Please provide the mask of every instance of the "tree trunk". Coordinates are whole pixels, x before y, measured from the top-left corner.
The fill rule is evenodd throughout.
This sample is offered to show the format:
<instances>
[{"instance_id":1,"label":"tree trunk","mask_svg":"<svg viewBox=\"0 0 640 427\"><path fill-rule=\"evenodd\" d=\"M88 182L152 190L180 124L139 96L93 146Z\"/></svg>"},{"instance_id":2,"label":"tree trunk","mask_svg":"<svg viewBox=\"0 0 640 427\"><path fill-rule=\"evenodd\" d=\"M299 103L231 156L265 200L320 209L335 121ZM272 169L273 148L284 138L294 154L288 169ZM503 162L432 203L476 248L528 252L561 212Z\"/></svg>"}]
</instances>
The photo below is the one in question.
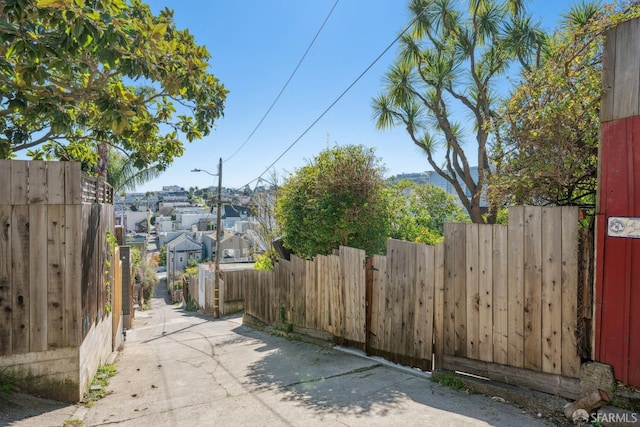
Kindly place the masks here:
<instances>
[{"instance_id":1,"label":"tree trunk","mask_svg":"<svg viewBox=\"0 0 640 427\"><path fill-rule=\"evenodd\" d=\"M107 169L109 158L109 145L105 142L100 142L98 145L98 160L94 170L96 173L99 180L107 181Z\"/></svg>"}]
</instances>

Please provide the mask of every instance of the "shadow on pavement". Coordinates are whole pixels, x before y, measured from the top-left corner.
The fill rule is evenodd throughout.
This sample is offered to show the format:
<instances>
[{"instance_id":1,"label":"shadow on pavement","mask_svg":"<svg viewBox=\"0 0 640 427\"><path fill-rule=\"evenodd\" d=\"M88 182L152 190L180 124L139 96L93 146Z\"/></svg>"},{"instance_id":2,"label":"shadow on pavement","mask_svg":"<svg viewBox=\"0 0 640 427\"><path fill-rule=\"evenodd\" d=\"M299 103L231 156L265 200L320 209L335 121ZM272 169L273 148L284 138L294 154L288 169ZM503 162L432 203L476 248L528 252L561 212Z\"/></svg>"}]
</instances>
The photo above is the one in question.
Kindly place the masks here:
<instances>
[{"instance_id":1,"label":"shadow on pavement","mask_svg":"<svg viewBox=\"0 0 640 427\"><path fill-rule=\"evenodd\" d=\"M39 398L34 396L17 392L9 392L7 393L0 393L0 425L7 426L12 423L24 420L29 418L51 413L55 411L63 411L70 416L76 408L65 403L52 400Z\"/></svg>"},{"instance_id":2,"label":"shadow on pavement","mask_svg":"<svg viewBox=\"0 0 640 427\"><path fill-rule=\"evenodd\" d=\"M489 397L451 389L432 382L426 378L384 366L372 360L346 354L338 351L280 337L269 336L245 326L233 329L237 334L263 341L264 345L255 350L265 354L259 361L249 366L248 379L259 390L275 390L282 401L291 401L314 411L320 416L338 413L358 417L383 417L405 411L407 401L477 420L481 420L496 426L512 426L517 418L520 425L543 425L539 420L528 418L522 423L522 410L512 405L492 401ZM425 410L415 405L411 405L418 416L424 416ZM429 409L429 413L439 412Z\"/></svg>"}]
</instances>

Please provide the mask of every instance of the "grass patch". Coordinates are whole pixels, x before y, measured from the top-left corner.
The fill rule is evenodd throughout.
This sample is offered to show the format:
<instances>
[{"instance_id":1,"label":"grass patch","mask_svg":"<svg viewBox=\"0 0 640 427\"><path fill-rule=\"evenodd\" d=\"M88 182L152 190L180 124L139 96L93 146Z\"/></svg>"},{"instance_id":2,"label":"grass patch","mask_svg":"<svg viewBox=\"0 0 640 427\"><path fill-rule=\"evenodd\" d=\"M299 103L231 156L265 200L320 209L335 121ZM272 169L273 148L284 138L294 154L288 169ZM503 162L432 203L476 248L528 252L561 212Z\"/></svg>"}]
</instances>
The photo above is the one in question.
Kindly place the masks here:
<instances>
[{"instance_id":1,"label":"grass patch","mask_svg":"<svg viewBox=\"0 0 640 427\"><path fill-rule=\"evenodd\" d=\"M92 382L86 391L84 400L86 406L91 407L98 400L106 396L110 378L116 374L116 366L112 364L110 365L100 365Z\"/></svg>"},{"instance_id":2,"label":"grass patch","mask_svg":"<svg viewBox=\"0 0 640 427\"><path fill-rule=\"evenodd\" d=\"M63 422L63 427L82 427L84 424L83 420L78 418L69 418Z\"/></svg>"},{"instance_id":3,"label":"grass patch","mask_svg":"<svg viewBox=\"0 0 640 427\"><path fill-rule=\"evenodd\" d=\"M458 391L464 391L467 395L472 391L466 387L464 381L458 376L452 373L446 372L434 372L431 377L431 381Z\"/></svg>"},{"instance_id":4,"label":"grass patch","mask_svg":"<svg viewBox=\"0 0 640 427\"><path fill-rule=\"evenodd\" d=\"M15 386L15 385L11 379L5 378L0 378L0 394L7 394L13 391Z\"/></svg>"}]
</instances>

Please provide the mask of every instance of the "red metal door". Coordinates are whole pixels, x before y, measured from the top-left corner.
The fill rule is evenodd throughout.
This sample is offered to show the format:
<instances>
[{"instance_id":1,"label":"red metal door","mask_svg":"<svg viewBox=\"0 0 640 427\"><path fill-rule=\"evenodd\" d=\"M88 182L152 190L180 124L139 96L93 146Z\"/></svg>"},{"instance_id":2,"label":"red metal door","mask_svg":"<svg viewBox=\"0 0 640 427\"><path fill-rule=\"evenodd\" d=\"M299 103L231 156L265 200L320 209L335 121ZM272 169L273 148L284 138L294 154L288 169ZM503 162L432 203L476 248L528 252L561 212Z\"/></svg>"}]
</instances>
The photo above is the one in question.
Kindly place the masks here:
<instances>
[{"instance_id":1,"label":"red metal door","mask_svg":"<svg viewBox=\"0 0 640 427\"><path fill-rule=\"evenodd\" d=\"M640 237L640 230L623 232L624 226L633 227L635 217L640 225L640 115L603 123L600 164L600 209L597 225L596 330L595 359L613 366L616 379L628 384L640 386ZM614 217L621 217L620 222Z\"/></svg>"}]
</instances>

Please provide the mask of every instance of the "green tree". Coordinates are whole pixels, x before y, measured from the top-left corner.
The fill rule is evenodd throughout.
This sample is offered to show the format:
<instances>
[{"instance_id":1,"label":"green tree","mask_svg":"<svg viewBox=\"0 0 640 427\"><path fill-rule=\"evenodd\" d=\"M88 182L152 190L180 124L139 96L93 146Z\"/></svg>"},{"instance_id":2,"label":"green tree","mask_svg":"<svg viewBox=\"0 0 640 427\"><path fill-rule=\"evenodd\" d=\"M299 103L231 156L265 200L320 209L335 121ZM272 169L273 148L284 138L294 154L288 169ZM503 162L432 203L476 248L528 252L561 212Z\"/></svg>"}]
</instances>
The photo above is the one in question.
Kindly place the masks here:
<instances>
[{"instance_id":1,"label":"green tree","mask_svg":"<svg viewBox=\"0 0 640 427\"><path fill-rule=\"evenodd\" d=\"M410 0L409 5L412 21L409 31L401 36L400 52L395 63L386 74L384 92L372 101L377 127L382 129L403 125L412 141L426 153L428 162L435 171L452 185L473 222L495 222L495 210L485 216L481 204L481 197L491 172L488 151L490 141L490 125L499 99L493 87L517 63L527 69L535 64L546 37L525 13L522 0L472 0L465 2L450 0ZM478 165L478 177L474 178L469 161L471 150L476 150ZM444 151L444 161L441 165L436 159L436 154ZM460 120L472 121L473 127L465 127ZM467 3L468 9L461 8L460 3Z\"/></svg>"},{"instance_id":2,"label":"green tree","mask_svg":"<svg viewBox=\"0 0 640 427\"><path fill-rule=\"evenodd\" d=\"M176 29L172 10L166 9L155 17L148 6L139 0L20 0L0 2L0 158L10 157L14 151L25 150L34 158L55 158L79 160L88 165L95 165L100 175L106 171L108 154L107 146L116 147L124 152L136 168L143 169L153 165L163 169L184 152L183 138L189 141L208 135L215 122L222 114L227 91L214 75L207 72L210 56L205 47L197 45L189 31ZM176 113L177 103L185 113Z\"/></svg>"},{"instance_id":3,"label":"green tree","mask_svg":"<svg viewBox=\"0 0 640 427\"><path fill-rule=\"evenodd\" d=\"M523 74L522 81L503 105L500 115L502 119L497 128L498 142L492 152L497 168L490 181L489 197L494 205L517 204L552 205L578 205L584 208L594 208L597 183L597 171L602 85L602 54L605 30L618 23L640 15L640 6L637 4L623 11L614 11L613 6L602 7L595 3L579 3L566 14L563 27L554 34L542 64Z\"/></svg>"},{"instance_id":4,"label":"green tree","mask_svg":"<svg viewBox=\"0 0 640 427\"><path fill-rule=\"evenodd\" d=\"M402 180L389 186L390 200L392 212L390 234L391 238L423 243L432 245L443 241L444 222L465 222L469 219L455 198L439 187L428 184L420 185L408 180Z\"/></svg>"},{"instance_id":5,"label":"green tree","mask_svg":"<svg viewBox=\"0 0 640 427\"><path fill-rule=\"evenodd\" d=\"M140 253L137 249L133 248L132 253L134 260L133 264L134 278L135 283L143 288L143 296L145 303L149 301L153 295L155 288L159 282L157 275L154 269L147 260L140 256Z\"/></svg>"},{"instance_id":6,"label":"green tree","mask_svg":"<svg viewBox=\"0 0 640 427\"><path fill-rule=\"evenodd\" d=\"M341 245L363 249L369 254L382 253L385 247L389 224L389 213L382 175L383 169L373 151L362 146L349 145L325 150L289 177L280 189L276 207L276 219L282 230L284 245L301 257L312 257L318 254L328 254Z\"/></svg>"}]
</instances>

